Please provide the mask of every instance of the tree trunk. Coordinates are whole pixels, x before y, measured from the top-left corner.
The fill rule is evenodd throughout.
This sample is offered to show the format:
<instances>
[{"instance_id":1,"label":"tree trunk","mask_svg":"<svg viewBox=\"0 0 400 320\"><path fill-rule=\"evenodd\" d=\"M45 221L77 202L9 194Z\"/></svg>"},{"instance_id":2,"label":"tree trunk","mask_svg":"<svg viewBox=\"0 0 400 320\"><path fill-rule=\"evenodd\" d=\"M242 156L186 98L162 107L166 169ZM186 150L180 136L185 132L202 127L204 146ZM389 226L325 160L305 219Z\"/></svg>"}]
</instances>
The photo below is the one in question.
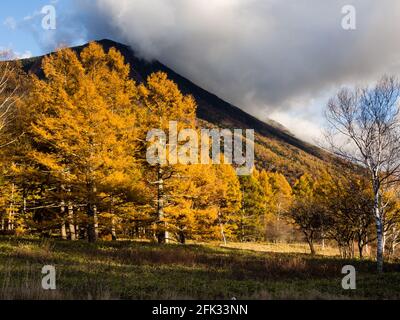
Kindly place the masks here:
<instances>
[{"instance_id":1,"label":"tree trunk","mask_svg":"<svg viewBox=\"0 0 400 320\"><path fill-rule=\"evenodd\" d=\"M362 241L359 240L358 243L359 257L362 261L363 257L363 250L364 246Z\"/></svg>"},{"instance_id":2,"label":"tree trunk","mask_svg":"<svg viewBox=\"0 0 400 320\"><path fill-rule=\"evenodd\" d=\"M89 222L87 235L88 237L88 241L92 243L96 242L98 238L98 224L97 211L97 207L94 205L89 204L88 206L88 210Z\"/></svg>"},{"instance_id":3,"label":"tree trunk","mask_svg":"<svg viewBox=\"0 0 400 320\"><path fill-rule=\"evenodd\" d=\"M80 238L80 227L77 223L75 226L75 234L76 240L79 240Z\"/></svg>"},{"instance_id":4,"label":"tree trunk","mask_svg":"<svg viewBox=\"0 0 400 320\"><path fill-rule=\"evenodd\" d=\"M383 223L381 214L380 209L380 203L379 188L378 186L374 186L374 214L376 223L377 239L377 269L378 273L382 273L383 271Z\"/></svg>"},{"instance_id":5,"label":"tree trunk","mask_svg":"<svg viewBox=\"0 0 400 320\"><path fill-rule=\"evenodd\" d=\"M12 205L10 205L8 217L7 229L10 231L13 230L13 209Z\"/></svg>"},{"instance_id":6,"label":"tree trunk","mask_svg":"<svg viewBox=\"0 0 400 320\"><path fill-rule=\"evenodd\" d=\"M66 227L65 221L62 221L61 230L61 236L62 240L67 240L67 236Z\"/></svg>"},{"instance_id":7,"label":"tree trunk","mask_svg":"<svg viewBox=\"0 0 400 320\"><path fill-rule=\"evenodd\" d=\"M71 202L68 205L68 219L69 229L70 239L73 241L77 240L76 239L76 234L75 230L74 219L73 206Z\"/></svg>"},{"instance_id":8,"label":"tree trunk","mask_svg":"<svg viewBox=\"0 0 400 320\"><path fill-rule=\"evenodd\" d=\"M95 241L97 241L99 237L98 220L98 212L97 207L95 204L93 207L93 217L94 229Z\"/></svg>"},{"instance_id":9,"label":"tree trunk","mask_svg":"<svg viewBox=\"0 0 400 320\"><path fill-rule=\"evenodd\" d=\"M184 231L179 231L179 241L181 244L185 244L186 243L186 239Z\"/></svg>"},{"instance_id":10,"label":"tree trunk","mask_svg":"<svg viewBox=\"0 0 400 320\"><path fill-rule=\"evenodd\" d=\"M311 255L314 255L312 256L316 255L316 253L312 239L309 243L309 244Z\"/></svg>"},{"instance_id":11,"label":"tree trunk","mask_svg":"<svg viewBox=\"0 0 400 320\"><path fill-rule=\"evenodd\" d=\"M376 220L377 236L377 267L378 273L382 273L383 271L383 239L382 222L380 218L377 218Z\"/></svg>"},{"instance_id":12,"label":"tree trunk","mask_svg":"<svg viewBox=\"0 0 400 320\"><path fill-rule=\"evenodd\" d=\"M221 233L225 247L227 245L227 241L224 230L224 226L222 222L220 224Z\"/></svg>"},{"instance_id":13,"label":"tree trunk","mask_svg":"<svg viewBox=\"0 0 400 320\"><path fill-rule=\"evenodd\" d=\"M113 216L111 219L111 227L112 241L117 241L117 236L116 232L115 219Z\"/></svg>"},{"instance_id":14,"label":"tree trunk","mask_svg":"<svg viewBox=\"0 0 400 320\"><path fill-rule=\"evenodd\" d=\"M158 227L157 234L157 239L159 244L167 243L168 241L168 236L166 228L167 228L166 224L164 220L164 185L163 174L163 170L160 165L158 168L158 172L157 176L158 180L157 185L158 183L157 198L157 217L158 219L157 223Z\"/></svg>"},{"instance_id":15,"label":"tree trunk","mask_svg":"<svg viewBox=\"0 0 400 320\"><path fill-rule=\"evenodd\" d=\"M310 250L310 252L312 256L316 255L316 249L315 251L313 236L311 235L306 234L305 233L306 237Z\"/></svg>"},{"instance_id":16,"label":"tree trunk","mask_svg":"<svg viewBox=\"0 0 400 320\"><path fill-rule=\"evenodd\" d=\"M9 210L8 223L8 230L12 231L13 229L14 231L14 196L15 186L16 185L12 184L12 188L11 199Z\"/></svg>"},{"instance_id":17,"label":"tree trunk","mask_svg":"<svg viewBox=\"0 0 400 320\"><path fill-rule=\"evenodd\" d=\"M392 230L393 236L392 234L391 251L391 256L394 256L396 251L396 247L398 243L399 231L395 228L397 227L393 226Z\"/></svg>"},{"instance_id":18,"label":"tree trunk","mask_svg":"<svg viewBox=\"0 0 400 320\"><path fill-rule=\"evenodd\" d=\"M65 219L65 202L63 201L61 201L60 208L60 213L62 221L61 224L61 237L63 240L67 240L66 224Z\"/></svg>"},{"instance_id":19,"label":"tree trunk","mask_svg":"<svg viewBox=\"0 0 400 320\"><path fill-rule=\"evenodd\" d=\"M89 185L89 202L87 207L89 219L88 232L88 240L91 244L92 243L96 242L98 239L98 224L97 207L95 203L96 199L96 194L97 190L95 186L91 185L90 187Z\"/></svg>"},{"instance_id":20,"label":"tree trunk","mask_svg":"<svg viewBox=\"0 0 400 320\"><path fill-rule=\"evenodd\" d=\"M111 231L112 241L117 241L116 227L115 223L114 210L114 197L112 197L111 200L110 212L111 214Z\"/></svg>"}]
</instances>

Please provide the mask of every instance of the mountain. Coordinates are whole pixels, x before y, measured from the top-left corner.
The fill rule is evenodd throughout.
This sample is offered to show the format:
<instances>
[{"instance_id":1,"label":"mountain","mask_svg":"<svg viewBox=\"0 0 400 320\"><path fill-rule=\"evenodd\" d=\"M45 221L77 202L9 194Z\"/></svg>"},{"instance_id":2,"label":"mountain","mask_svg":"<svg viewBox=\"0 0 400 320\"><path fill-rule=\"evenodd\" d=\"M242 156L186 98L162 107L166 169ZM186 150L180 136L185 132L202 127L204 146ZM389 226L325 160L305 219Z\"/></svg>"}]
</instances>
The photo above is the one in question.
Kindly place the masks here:
<instances>
[{"instance_id":1,"label":"mountain","mask_svg":"<svg viewBox=\"0 0 400 320\"><path fill-rule=\"evenodd\" d=\"M177 83L181 91L194 97L198 105L198 119L203 126L212 127L247 129L254 129L256 133L256 141L255 150L257 167L273 171L279 171L292 180L305 172L313 173L317 170L332 164L334 159L331 155L319 148L297 138L281 125L273 121L264 122L196 85L188 79L180 75L159 61L147 61L138 57L130 47L110 40L97 41L108 51L112 46L120 51L131 67L131 76L138 82L143 82L152 72L162 71L168 74L169 78ZM40 77L42 73L41 66L42 57L21 60L25 70L36 74ZM87 45L71 48L79 53Z\"/></svg>"}]
</instances>

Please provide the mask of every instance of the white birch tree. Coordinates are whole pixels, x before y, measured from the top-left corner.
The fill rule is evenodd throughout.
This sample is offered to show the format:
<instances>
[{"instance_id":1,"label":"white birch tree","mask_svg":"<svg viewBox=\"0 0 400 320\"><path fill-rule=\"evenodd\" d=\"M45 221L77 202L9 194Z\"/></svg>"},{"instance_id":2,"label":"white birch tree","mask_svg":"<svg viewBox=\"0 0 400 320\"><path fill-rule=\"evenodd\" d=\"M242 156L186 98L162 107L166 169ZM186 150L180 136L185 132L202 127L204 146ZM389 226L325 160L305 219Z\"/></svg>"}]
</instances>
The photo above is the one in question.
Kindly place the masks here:
<instances>
[{"instance_id":1,"label":"white birch tree","mask_svg":"<svg viewBox=\"0 0 400 320\"><path fill-rule=\"evenodd\" d=\"M329 125L326 136L330 148L334 153L347 160L362 166L368 174L372 185L374 204L372 214L375 220L377 241L377 268L379 273L383 272L384 249L384 231L386 208L387 204L383 201L383 194L386 189L398 181L400 174L400 122L399 111L400 83L396 78L385 76L373 87L367 87L360 89L343 89L333 98L329 101L325 115Z\"/></svg>"},{"instance_id":2,"label":"white birch tree","mask_svg":"<svg viewBox=\"0 0 400 320\"><path fill-rule=\"evenodd\" d=\"M12 61L7 61L12 58L10 52L6 51L0 51L0 148L6 147L15 141L15 140L10 133L10 127L12 123L14 114L14 107L17 101L17 97L18 87L13 78L15 74L15 63Z\"/></svg>"}]
</instances>

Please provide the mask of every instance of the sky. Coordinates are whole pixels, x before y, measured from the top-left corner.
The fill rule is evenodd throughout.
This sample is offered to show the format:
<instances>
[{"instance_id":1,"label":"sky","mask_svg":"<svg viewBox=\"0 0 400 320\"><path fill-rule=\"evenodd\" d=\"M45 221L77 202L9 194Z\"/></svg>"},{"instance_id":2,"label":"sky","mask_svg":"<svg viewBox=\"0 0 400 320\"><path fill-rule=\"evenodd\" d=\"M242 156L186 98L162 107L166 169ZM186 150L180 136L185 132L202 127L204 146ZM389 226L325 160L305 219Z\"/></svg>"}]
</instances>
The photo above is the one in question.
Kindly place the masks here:
<instances>
[{"instance_id":1,"label":"sky","mask_svg":"<svg viewBox=\"0 0 400 320\"><path fill-rule=\"evenodd\" d=\"M77 45L92 40L107 38L131 45L137 54L147 59L157 59L209 91L263 120L270 118L283 124L299 137L311 142L319 140L324 123L323 111L330 97L343 86L370 85L384 74L398 75L400 71L400 1L396 0L222 0L207 1L195 0L3 0L0 15L0 49L11 49L19 58L46 53L62 45ZM41 21L46 15L40 12L45 5L53 5L56 13L56 30L44 30ZM355 9L355 15L349 16L349 11L343 11L349 4ZM352 27L343 29L343 22Z\"/></svg>"}]
</instances>

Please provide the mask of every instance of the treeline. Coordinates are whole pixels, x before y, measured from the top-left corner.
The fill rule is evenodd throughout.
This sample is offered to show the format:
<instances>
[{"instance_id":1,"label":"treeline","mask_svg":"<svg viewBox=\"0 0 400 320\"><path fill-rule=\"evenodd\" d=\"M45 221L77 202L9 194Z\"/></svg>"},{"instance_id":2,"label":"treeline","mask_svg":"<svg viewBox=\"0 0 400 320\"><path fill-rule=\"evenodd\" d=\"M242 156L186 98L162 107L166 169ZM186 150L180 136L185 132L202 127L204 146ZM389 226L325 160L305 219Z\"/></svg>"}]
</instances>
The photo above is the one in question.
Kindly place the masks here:
<instances>
[{"instance_id":1,"label":"treeline","mask_svg":"<svg viewBox=\"0 0 400 320\"><path fill-rule=\"evenodd\" d=\"M193 98L182 94L176 85L163 73L151 74L144 84L137 84L130 77L130 69L119 52L112 48L106 53L100 45L92 43L79 54L69 49L64 49L43 59L43 77L24 74L17 62L2 63L0 78L1 131L0 224L1 233L30 234L73 240L86 239L94 243L97 239L138 238L149 239L163 243L170 241L184 243L189 239L199 240L248 241L290 239L294 237L292 223L304 236L314 254L315 241L335 240L344 256L354 256L354 243L358 244L361 257L367 244L375 242L371 212L372 195L367 182L361 177L349 172L316 172L312 175L304 174L291 185L282 173L255 170L251 176L238 177L234 167L227 164L151 165L146 161L147 132L154 128L162 130L168 135L170 121L177 121L178 129L189 128L197 129L196 104ZM385 232L389 253L393 252L399 240L398 199L395 192L384 194L387 203Z\"/></svg>"}]
</instances>

